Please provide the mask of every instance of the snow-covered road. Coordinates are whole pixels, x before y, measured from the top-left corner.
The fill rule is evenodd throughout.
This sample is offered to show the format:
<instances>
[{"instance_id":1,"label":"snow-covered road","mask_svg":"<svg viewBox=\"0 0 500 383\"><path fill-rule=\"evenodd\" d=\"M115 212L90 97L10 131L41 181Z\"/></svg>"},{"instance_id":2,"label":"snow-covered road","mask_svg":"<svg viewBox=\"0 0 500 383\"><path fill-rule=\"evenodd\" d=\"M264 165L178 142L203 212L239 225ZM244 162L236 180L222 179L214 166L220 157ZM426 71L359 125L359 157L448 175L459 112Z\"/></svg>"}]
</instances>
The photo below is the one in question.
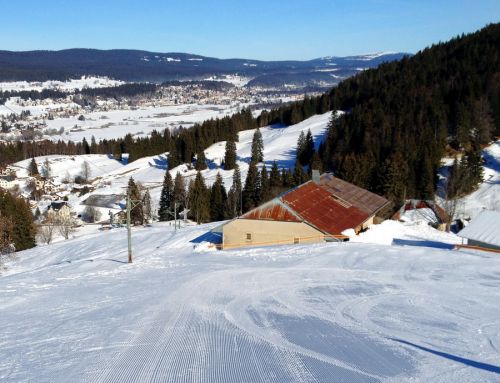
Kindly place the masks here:
<instances>
[{"instance_id":1,"label":"snow-covered road","mask_svg":"<svg viewBox=\"0 0 500 383\"><path fill-rule=\"evenodd\" d=\"M134 233L135 263L126 265L125 231L121 229L86 236L20 253L0 279L0 382L327 382L430 381L435 382L500 381L500 256L446 250L376 245L363 243L302 245L215 252L198 252L190 241L204 233L210 225L182 229L176 233L167 225L156 224L153 228L136 229Z\"/></svg>"}]
</instances>

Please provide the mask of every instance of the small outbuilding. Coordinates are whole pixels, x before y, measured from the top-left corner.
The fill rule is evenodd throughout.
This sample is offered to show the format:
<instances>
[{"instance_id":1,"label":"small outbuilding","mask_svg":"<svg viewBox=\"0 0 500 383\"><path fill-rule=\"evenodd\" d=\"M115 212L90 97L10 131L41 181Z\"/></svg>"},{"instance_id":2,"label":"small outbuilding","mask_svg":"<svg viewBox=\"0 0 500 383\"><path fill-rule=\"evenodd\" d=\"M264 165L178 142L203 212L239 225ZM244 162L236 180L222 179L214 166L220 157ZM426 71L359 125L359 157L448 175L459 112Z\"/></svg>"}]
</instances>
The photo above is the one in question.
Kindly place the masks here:
<instances>
[{"instance_id":1,"label":"small outbuilding","mask_svg":"<svg viewBox=\"0 0 500 383\"><path fill-rule=\"evenodd\" d=\"M392 217L392 219L404 222L425 222L431 226L439 230L444 231L446 230L449 217L445 210L433 201L427 200L408 199Z\"/></svg>"},{"instance_id":2,"label":"small outbuilding","mask_svg":"<svg viewBox=\"0 0 500 383\"><path fill-rule=\"evenodd\" d=\"M348 239L342 233L348 229L352 229L356 232L363 230L373 223L376 215L389 204L389 200L327 173L322 175L316 174L312 180L290 190L260 206L225 224L222 228L222 248L226 249L246 246L304 243Z\"/></svg>"},{"instance_id":3,"label":"small outbuilding","mask_svg":"<svg viewBox=\"0 0 500 383\"><path fill-rule=\"evenodd\" d=\"M500 212L495 211L483 210L478 216L471 220L469 224L457 234L461 237L467 239L469 246L474 246L496 250L500 250Z\"/></svg>"}]
</instances>

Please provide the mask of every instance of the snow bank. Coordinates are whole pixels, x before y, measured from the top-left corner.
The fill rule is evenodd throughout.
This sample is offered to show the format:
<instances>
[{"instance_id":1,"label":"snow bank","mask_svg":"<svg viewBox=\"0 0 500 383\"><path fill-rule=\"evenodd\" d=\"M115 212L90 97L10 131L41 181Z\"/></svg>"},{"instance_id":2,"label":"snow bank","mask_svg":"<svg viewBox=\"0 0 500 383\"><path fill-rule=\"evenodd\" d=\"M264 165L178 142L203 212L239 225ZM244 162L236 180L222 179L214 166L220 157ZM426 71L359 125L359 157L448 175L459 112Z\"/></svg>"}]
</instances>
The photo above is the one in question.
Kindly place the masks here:
<instances>
[{"instance_id":1,"label":"snow bank","mask_svg":"<svg viewBox=\"0 0 500 383\"><path fill-rule=\"evenodd\" d=\"M457 244L461 243L461 238L454 234L440 231L429 226L426 222L410 223L404 223L392 220L388 220L376 225L371 225L368 230L358 235L351 238L351 241L356 242L389 245L393 244L395 240L414 240L440 242L447 244Z\"/></svg>"}]
</instances>

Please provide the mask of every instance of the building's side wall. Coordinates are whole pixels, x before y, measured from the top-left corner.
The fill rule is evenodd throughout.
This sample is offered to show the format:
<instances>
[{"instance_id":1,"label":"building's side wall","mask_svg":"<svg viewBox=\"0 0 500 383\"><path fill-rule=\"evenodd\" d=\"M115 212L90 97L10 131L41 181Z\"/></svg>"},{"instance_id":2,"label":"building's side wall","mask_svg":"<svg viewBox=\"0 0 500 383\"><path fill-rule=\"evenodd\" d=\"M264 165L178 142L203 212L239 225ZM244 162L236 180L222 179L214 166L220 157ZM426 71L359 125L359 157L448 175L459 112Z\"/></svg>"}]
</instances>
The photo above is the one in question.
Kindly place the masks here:
<instances>
[{"instance_id":1,"label":"building's side wall","mask_svg":"<svg viewBox=\"0 0 500 383\"><path fill-rule=\"evenodd\" d=\"M500 247L498 246L497 246L483 242L470 239L468 239L467 244L471 246L474 246L486 248L496 250L500 250Z\"/></svg>"},{"instance_id":2,"label":"building's side wall","mask_svg":"<svg viewBox=\"0 0 500 383\"><path fill-rule=\"evenodd\" d=\"M279 244L295 244L298 238L299 243L316 242L323 240L323 233L316 229L304 223L294 222L285 222L266 220L237 219L230 222L223 227L223 249L229 249L238 247ZM249 233L251 239L246 239Z\"/></svg>"},{"instance_id":3,"label":"building's side wall","mask_svg":"<svg viewBox=\"0 0 500 383\"><path fill-rule=\"evenodd\" d=\"M375 216L370 216L366 221L362 223L361 227L356 228L355 230L357 233L361 230L363 230L367 228L374 223Z\"/></svg>"}]
</instances>

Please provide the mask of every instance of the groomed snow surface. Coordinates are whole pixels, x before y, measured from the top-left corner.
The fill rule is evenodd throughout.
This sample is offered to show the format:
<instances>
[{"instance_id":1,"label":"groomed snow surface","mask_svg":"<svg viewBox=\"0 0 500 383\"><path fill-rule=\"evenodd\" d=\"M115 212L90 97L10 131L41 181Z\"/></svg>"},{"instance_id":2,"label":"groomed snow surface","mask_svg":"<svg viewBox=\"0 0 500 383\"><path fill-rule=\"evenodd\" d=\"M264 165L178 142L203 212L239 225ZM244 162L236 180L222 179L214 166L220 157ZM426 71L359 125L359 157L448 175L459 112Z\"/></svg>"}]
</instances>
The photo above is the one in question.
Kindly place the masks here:
<instances>
[{"instance_id":1,"label":"groomed snow surface","mask_svg":"<svg viewBox=\"0 0 500 383\"><path fill-rule=\"evenodd\" d=\"M224 251L207 251L202 237L214 224L184 228L177 231L165 224L156 224L152 227L134 229L134 264L126 264L126 229L114 229L19 253L0 279L0 382L394 382L494 382L500 380L500 257L486 253L480 255L460 251L354 243L285 246Z\"/></svg>"}]
</instances>

